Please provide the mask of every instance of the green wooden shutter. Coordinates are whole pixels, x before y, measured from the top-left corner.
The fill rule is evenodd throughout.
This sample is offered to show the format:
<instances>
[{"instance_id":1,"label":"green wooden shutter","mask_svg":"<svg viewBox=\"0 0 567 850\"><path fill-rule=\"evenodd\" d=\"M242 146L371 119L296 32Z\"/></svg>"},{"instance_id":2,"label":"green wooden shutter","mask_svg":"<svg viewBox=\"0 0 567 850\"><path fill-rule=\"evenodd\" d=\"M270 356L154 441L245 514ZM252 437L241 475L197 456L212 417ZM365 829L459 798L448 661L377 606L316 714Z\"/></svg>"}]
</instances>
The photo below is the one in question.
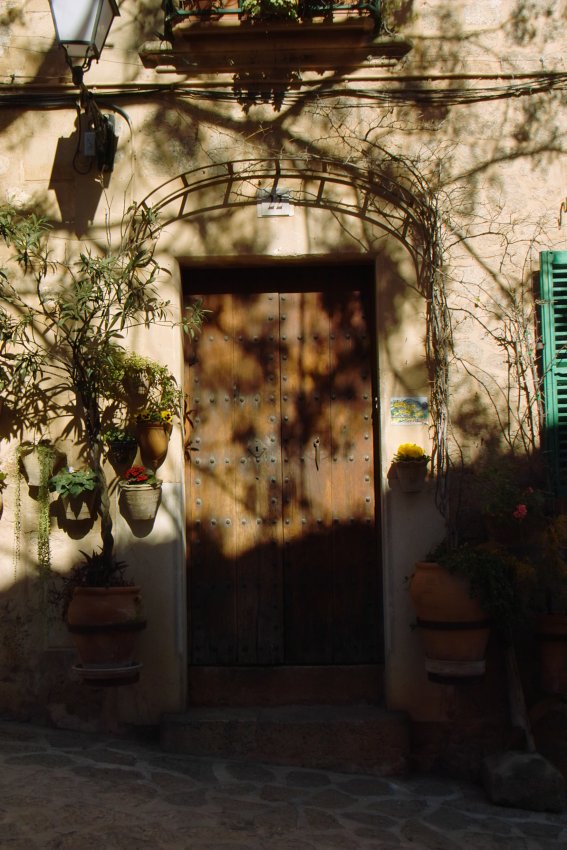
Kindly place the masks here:
<instances>
[{"instance_id":1,"label":"green wooden shutter","mask_svg":"<svg viewBox=\"0 0 567 850\"><path fill-rule=\"evenodd\" d=\"M567 497L567 251L549 251L541 253L540 287L541 295L541 327L543 343L544 394L545 399L546 447L550 458L556 491L559 496Z\"/></svg>"}]
</instances>

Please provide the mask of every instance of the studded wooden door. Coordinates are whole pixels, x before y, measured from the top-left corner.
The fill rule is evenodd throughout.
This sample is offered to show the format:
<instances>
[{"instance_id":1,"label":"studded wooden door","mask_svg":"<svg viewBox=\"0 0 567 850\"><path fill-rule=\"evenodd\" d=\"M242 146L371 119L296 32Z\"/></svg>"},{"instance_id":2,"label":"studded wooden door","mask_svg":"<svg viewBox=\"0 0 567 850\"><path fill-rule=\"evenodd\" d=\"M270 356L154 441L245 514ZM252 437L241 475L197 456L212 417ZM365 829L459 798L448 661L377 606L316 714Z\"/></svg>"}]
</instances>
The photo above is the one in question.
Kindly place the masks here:
<instances>
[{"instance_id":1,"label":"studded wooden door","mask_svg":"<svg viewBox=\"0 0 567 850\"><path fill-rule=\"evenodd\" d=\"M230 270L231 293L206 292L202 273L193 272L188 281L193 293L200 282L205 307L211 311L199 340L186 350L186 383L193 425L187 471L188 585L191 665L343 665L375 663L381 656L381 597L375 522L373 459L373 408L370 301L364 290L344 289L345 270L327 269L319 278L325 285L324 291L310 291L301 286L315 283L313 272L282 269L270 270L271 292L255 291L250 285L258 270Z\"/></svg>"}]
</instances>

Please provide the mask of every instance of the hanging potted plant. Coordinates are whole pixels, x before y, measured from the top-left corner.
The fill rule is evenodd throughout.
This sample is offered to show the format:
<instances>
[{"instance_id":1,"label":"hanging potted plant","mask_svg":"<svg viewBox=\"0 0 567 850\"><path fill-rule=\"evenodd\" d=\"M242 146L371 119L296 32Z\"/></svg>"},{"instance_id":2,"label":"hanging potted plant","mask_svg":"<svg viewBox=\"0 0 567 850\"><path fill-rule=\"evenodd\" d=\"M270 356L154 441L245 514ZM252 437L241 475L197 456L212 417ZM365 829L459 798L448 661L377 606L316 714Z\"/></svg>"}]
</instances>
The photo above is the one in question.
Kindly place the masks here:
<instances>
[{"instance_id":1,"label":"hanging potted plant","mask_svg":"<svg viewBox=\"0 0 567 850\"><path fill-rule=\"evenodd\" d=\"M7 485L7 475L4 471L0 471L0 518L3 511L3 498L2 494Z\"/></svg>"},{"instance_id":2,"label":"hanging potted plant","mask_svg":"<svg viewBox=\"0 0 567 850\"><path fill-rule=\"evenodd\" d=\"M147 625L143 615L140 588L126 579L124 575L127 565L114 557L109 560L99 551L89 555L83 552L84 560L73 568L68 576L62 578L63 588L56 596L62 604L62 613L74 640L79 657L79 664L74 668L85 682L95 685L121 685L138 681L141 666L134 658L138 634Z\"/></svg>"},{"instance_id":3,"label":"hanging potted plant","mask_svg":"<svg viewBox=\"0 0 567 850\"><path fill-rule=\"evenodd\" d=\"M23 468L29 487L40 487L46 485L54 469L56 457L56 451L52 444L47 440L41 440L38 442L24 442L19 445L17 449L17 453L20 463Z\"/></svg>"},{"instance_id":4,"label":"hanging potted plant","mask_svg":"<svg viewBox=\"0 0 567 850\"><path fill-rule=\"evenodd\" d=\"M153 471L142 466L134 466L126 471L120 483L120 503L126 515L132 520L143 521L153 520L156 515L161 496L161 482L156 477Z\"/></svg>"},{"instance_id":5,"label":"hanging potted plant","mask_svg":"<svg viewBox=\"0 0 567 850\"><path fill-rule=\"evenodd\" d=\"M85 520L93 518L99 489L99 477L95 471L88 468L76 470L67 466L51 477L49 485L51 490L57 492L61 499L67 520Z\"/></svg>"},{"instance_id":6,"label":"hanging potted plant","mask_svg":"<svg viewBox=\"0 0 567 850\"><path fill-rule=\"evenodd\" d=\"M102 434L102 440L107 447L109 456L112 461L117 464L129 464L134 460L138 445L136 437L129 430L117 425L111 425Z\"/></svg>"},{"instance_id":7,"label":"hanging potted plant","mask_svg":"<svg viewBox=\"0 0 567 850\"><path fill-rule=\"evenodd\" d=\"M147 465L155 469L163 463L167 455L173 414L169 408L165 408L158 404L147 407L137 416L137 433L142 459Z\"/></svg>"},{"instance_id":8,"label":"hanging potted plant","mask_svg":"<svg viewBox=\"0 0 567 850\"><path fill-rule=\"evenodd\" d=\"M422 491L426 479L427 471L427 465L431 458L425 452L423 448L415 444L410 443L406 443L399 446L393 458L395 476L398 480L401 491L405 493L412 493Z\"/></svg>"}]
</instances>

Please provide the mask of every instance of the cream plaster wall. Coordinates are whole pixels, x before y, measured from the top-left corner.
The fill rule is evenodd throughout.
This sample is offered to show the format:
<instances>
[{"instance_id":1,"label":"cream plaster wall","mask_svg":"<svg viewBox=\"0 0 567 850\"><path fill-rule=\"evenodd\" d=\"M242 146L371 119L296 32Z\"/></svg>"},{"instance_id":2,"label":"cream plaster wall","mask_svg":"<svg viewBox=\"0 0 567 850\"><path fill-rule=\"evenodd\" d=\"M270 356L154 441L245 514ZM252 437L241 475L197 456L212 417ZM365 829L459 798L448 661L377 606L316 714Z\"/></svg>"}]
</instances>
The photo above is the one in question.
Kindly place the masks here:
<instances>
[{"instance_id":1,"label":"cream plaster wall","mask_svg":"<svg viewBox=\"0 0 567 850\"><path fill-rule=\"evenodd\" d=\"M408 157L442 186L452 214L446 221L447 282L457 308L471 306L466 294L493 293L503 281L525 280L537 269L539 249L566 248L567 215L561 228L556 222L566 189L564 93L554 92L461 105L401 105L354 97L284 105L278 113L268 104L244 110L239 103L176 97L172 92L151 92L144 101L116 95L129 120L117 114L119 141L115 170L106 180L73 172L75 113L74 109L1 110L0 198L44 212L54 221L53 248L59 258L75 251L78 236L104 246L108 229L116 235L124 209L183 171L241 158L294 156L303 161L325 155L363 167L386 151ZM192 198L195 218L169 224L160 240L160 251L173 273L162 283L177 310L181 286L177 261L276 262L280 259L324 259L363 255L375 258L380 398L380 459L377 465L383 530L382 553L385 581L386 684L389 704L425 721L446 717L448 692L426 682L417 632L410 630L412 616L404 577L442 534L442 523L434 505L432 482L421 495L404 495L388 482L389 463L399 442L430 443L428 427L391 425L388 400L395 395L427 395L428 383L424 359L425 303L415 287L415 270L400 245L354 217L297 209L291 218L257 219L255 206L201 212L215 196L202 191ZM139 539L117 512L116 543L144 588L149 625L141 639L142 678L140 684L114 693L76 698L62 673L70 645L65 631L42 603L34 578L34 502L22 493L23 534L20 560L14 565L15 440L0 442L0 462L11 474L0 531L0 588L19 587L7 620L20 630L21 645L0 646L6 682L1 699L12 710L25 712L41 692L56 723L82 726L111 718L134 723L155 723L161 712L182 709L185 699L186 646L182 451L180 431L175 427L167 460L159 472L164 481L163 502L151 535ZM565 69L563 1L523 5L514 0L484 2L422 0L400 28L415 46L402 62L351 69L340 86L348 93L360 86L377 94L392 85L403 89L402 77L425 74L419 85L451 90L458 86L489 88L517 83L515 73ZM0 19L0 83L28 94L69 89L69 72L54 46L48 0L3 4L11 20ZM124 0L101 61L88 72L87 83L97 95L106 86L186 83L197 89L204 81L195 74L161 73L143 68L137 51L160 22L137 0ZM464 318L455 328L457 352L476 365L489 363L494 381L504 366L477 325ZM157 328L135 334L127 343L164 361L181 378L181 345L178 331ZM61 570L71 566L78 550L97 546L97 530L77 542L55 527L52 534L53 560ZM452 391L455 410L475 396L469 375L455 363ZM475 458L485 437L481 426L465 438L468 457ZM335 196L356 208L363 200L353 191L337 186ZM231 91L231 76L205 81ZM50 688L38 684L43 663L47 665ZM307 73L304 80L314 85L330 75ZM31 646L34 663L24 670ZM503 75L482 81L480 74Z\"/></svg>"}]
</instances>

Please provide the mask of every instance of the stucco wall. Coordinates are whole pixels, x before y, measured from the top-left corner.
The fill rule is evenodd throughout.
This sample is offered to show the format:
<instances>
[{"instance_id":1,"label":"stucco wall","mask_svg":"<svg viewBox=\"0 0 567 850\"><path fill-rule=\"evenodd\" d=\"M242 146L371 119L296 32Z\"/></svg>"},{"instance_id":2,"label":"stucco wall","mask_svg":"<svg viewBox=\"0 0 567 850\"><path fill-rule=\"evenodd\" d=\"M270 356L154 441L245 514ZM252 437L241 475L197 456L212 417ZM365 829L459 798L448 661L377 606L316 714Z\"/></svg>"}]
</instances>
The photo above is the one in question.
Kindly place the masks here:
<instances>
[{"instance_id":1,"label":"stucco wall","mask_svg":"<svg viewBox=\"0 0 567 850\"><path fill-rule=\"evenodd\" d=\"M55 46L47 0L7 3L0 19L0 78L7 92L17 91L22 99L1 110L0 196L12 203L44 212L53 222L53 249L60 258L83 236L100 246L118 229L124 210L179 174L223 162L281 157L313 162L325 156L363 169L388 157L400 157L393 179L407 185L410 170L420 175L422 192L439 189L444 222L445 281L454 305L465 312L499 294L503 285L519 287L537 270L539 249L564 248L567 220L558 228L558 209L565 195L564 94L550 76L547 91L539 91L543 71L564 71L560 2L445 2L399 3L394 22L414 47L400 62L375 62L343 71L336 99L328 97L331 72L304 74L304 102L293 92L278 111L271 104L243 105L231 97L232 76L156 71L143 67L138 51L160 24L159 13L134 0L124 0L101 61L85 77L96 96L111 88L120 140L112 176L77 175L72 164L77 142L74 108L49 108L28 98L70 90L69 72ZM442 522L434 506L433 482L418 496L404 496L388 480L389 463L399 442L430 443L427 426L394 426L389 419L389 399L398 396L427 395L429 380L424 361L425 301L416 288L415 268L402 244L359 217L314 207L296 209L294 217L257 219L255 206L223 208L217 187L191 195L192 219L168 224L158 246L174 273L162 283L175 306L179 303L179 263L222 257L227 262L368 256L376 263L377 357L380 386L380 484L385 584L386 684L390 706L407 710L418 720L442 719L446 715L444 690L426 683L417 633L409 629L412 617L404 578L442 533ZM145 589L149 625L141 640L142 682L134 688L111 694L76 696L76 684L66 681L69 639L42 599L34 574L34 502L23 492L21 558L14 568L15 438L1 440L0 460L11 476L0 531L3 554L0 577L8 611L4 652L2 705L17 712L32 712L40 694L52 718L63 724L93 724L97 715L154 724L162 711L183 708L186 646L183 516L183 453L177 425L163 469L164 499L151 536L138 540L117 513L116 542ZM494 429L494 409L482 404L473 374L490 362L490 382L506 377L500 354L473 317L462 311L454 327L458 359L453 363L452 400L467 460L475 458ZM179 333L153 327L128 343L163 360L181 377ZM73 540L54 526L51 546L58 569L68 569L80 549L97 546L96 528L87 539ZM354 211L364 206L359 191L342 185L326 191ZM185 84L183 91L165 90L167 84Z\"/></svg>"}]
</instances>

